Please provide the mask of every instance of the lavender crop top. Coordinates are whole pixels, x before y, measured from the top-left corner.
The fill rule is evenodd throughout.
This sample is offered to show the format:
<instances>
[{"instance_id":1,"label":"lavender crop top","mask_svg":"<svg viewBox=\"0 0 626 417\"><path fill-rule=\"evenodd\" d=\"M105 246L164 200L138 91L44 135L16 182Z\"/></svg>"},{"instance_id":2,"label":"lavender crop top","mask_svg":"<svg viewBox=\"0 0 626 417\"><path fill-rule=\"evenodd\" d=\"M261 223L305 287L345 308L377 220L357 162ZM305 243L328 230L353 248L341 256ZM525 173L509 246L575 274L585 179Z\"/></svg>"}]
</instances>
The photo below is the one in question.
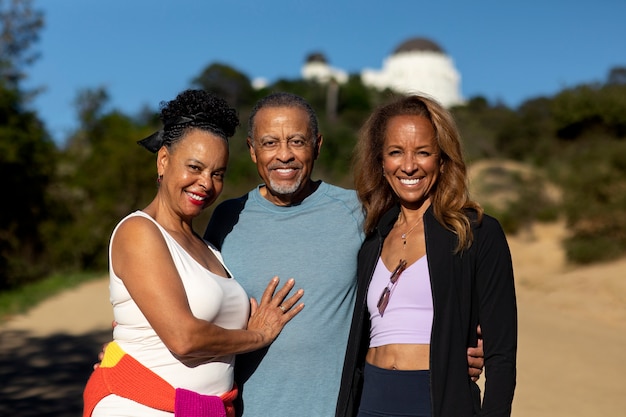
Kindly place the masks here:
<instances>
[{"instance_id":1,"label":"lavender crop top","mask_svg":"<svg viewBox=\"0 0 626 417\"><path fill-rule=\"evenodd\" d=\"M367 304L371 320L370 341L370 347L376 347L391 344L430 344L431 333L433 318L433 303L428 264L426 254L404 270L395 285L391 286L390 279L391 273L379 257L367 294ZM380 316L377 306L378 301L383 290L389 284L391 291L389 302L384 312L384 317Z\"/></svg>"}]
</instances>

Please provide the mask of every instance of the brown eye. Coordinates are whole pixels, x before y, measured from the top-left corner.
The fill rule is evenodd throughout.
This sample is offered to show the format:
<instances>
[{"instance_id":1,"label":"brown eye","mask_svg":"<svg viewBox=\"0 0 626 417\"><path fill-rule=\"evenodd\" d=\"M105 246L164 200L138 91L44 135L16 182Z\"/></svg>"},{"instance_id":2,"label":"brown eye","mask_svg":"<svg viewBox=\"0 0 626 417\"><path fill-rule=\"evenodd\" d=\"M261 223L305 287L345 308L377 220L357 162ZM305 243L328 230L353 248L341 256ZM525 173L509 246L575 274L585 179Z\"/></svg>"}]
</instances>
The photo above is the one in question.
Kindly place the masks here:
<instances>
[{"instance_id":1,"label":"brown eye","mask_svg":"<svg viewBox=\"0 0 626 417\"><path fill-rule=\"evenodd\" d=\"M292 139L288 141L289 146L295 148L299 148L303 147L306 143L304 140L300 139Z\"/></svg>"}]
</instances>

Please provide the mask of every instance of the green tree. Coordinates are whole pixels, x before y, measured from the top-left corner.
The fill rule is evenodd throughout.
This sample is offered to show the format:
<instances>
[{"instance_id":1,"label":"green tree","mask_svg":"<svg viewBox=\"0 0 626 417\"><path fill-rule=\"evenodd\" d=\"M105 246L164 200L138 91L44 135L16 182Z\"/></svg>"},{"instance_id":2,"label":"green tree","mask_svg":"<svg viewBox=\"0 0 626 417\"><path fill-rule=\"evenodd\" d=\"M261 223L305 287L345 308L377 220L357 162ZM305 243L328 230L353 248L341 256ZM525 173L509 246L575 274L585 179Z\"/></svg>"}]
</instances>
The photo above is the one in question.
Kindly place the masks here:
<instances>
[{"instance_id":1,"label":"green tree","mask_svg":"<svg viewBox=\"0 0 626 417\"><path fill-rule=\"evenodd\" d=\"M514 117L514 113L505 106L501 105L492 106L485 98L478 96L469 100L466 105L455 107L451 109L456 121L463 140L465 154L469 161L473 161L485 158L490 158L501 157L503 153L497 141L497 133Z\"/></svg>"},{"instance_id":2,"label":"green tree","mask_svg":"<svg viewBox=\"0 0 626 417\"><path fill-rule=\"evenodd\" d=\"M220 63L213 63L206 67L199 76L193 79L192 84L192 88L200 88L212 92L225 99L228 103L236 108L251 105L255 100L254 90L248 77L241 72L227 65Z\"/></svg>"},{"instance_id":3,"label":"green tree","mask_svg":"<svg viewBox=\"0 0 626 417\"><path fill-rule=\"evenodd\" d=\"M26 77L25 68L35 62L39 56L38 52L32 50L32 45L39 40L39 34L44 24L43 13L32 8L32 0L0 0L0 79L4 80L6 88L17 88L20 81Z\"/></svg>"},{"instance_id":4,"label":"green tree","mask_svg":"<svg viewBox=\"0 0 626 417\"><path fill-rule=\"evenodd\" d=\"M570 234L564 243L568 259L580 263L588 263L612 259L626 254L626 180L626 141L606 140L600 140L594 146L574 147L569 148L568 162L563 183L566 190L565 210Z\"/></svg>"},{"instance_id":5,"label":"green tree","mask_svg":"<svg viewBox=\"0 0 626 417\"><path fill-rule=\"evenodd\" d=\"M498 152L506 158L533 163L539 165L544 165L553 156L557 143L551 110L551 100L547 98L536 98L524 102L516 112L511 112L503 123L494 133L496 138L495 143Z\"/></svg>"},{"instance_id":6,"label":"green tree","mask_svg":"<svg viewBox=\"0 0 626 417\"><path fill-rule=\"evenodd\" d=\"M607 78L607 85L626 85L626 67L621 67L615 67L611 69Z\"/></svg>"},{"instance_id":7,"label":"green tree","mask_svg":"<svg viewBox=\"0 0 626 417\"><path fill-rule=\"evenodd\" d=\"M0 176L3 180L5 198L0 207L0 290L16 286L41 277L47 270L46 265L42 264L45 245L41 229L44 222L50 217L46 209L48 202L48 186L54 174L56 156L56 148L34 113L23 110L20 93L14 89L8 89L0 84Z\"/></svg>"},{"instance_id":8,"label":"green tree","mask_svg":"<svg viewBox=\"0 0 626 417\"><path fill-rule=\"evenodd\" d=\"M600 135L606 135L623 139L626 135L626 84L607 84L605 85L583 85L562 91L553 98L551 110L558 136L565 140L582 140Z\"/></svg>"},{"instance_id":9,"label":"green tree","mask_svg":"<svg viewBox=\"0 0 626 417\"><path fill-rule=\"evenodd\" d=\"M156 126L148 126L115 110L104 113L108 100L108 93L103 89L80 91L76 104L81 126L68 141L60 163L57 191L68 210L55 227L50 228L49 235L59 234L57 243L50 251L56 260L64 260L68 269L93 270L105 268L107 264L107 251L108 239L115 224L126 214L147 205L155 191L155 157L135 143L152 132Z\"/></svg>"},{"instance_id":10,"label":"green tree","mask_svg":"<svg viewBox=\"0 0 626 417\"><path fill-rule=\"evenodd\" d=\"M0 0L0 174L5 182L7 200L2 205L0 211L0 289L13 287L38 278L47 270L42 261L44 244L41 228L48 215L46 208L48 196L46 190L54 172L56 149L36 115L25 106L30 96L20 89L20 83L26 76L26 68L38 59L38 53L31 49L39 37L39 32L43 25L43 15L32 8L32 0Z\"/></svg>"},{"instance_id":11,"label":"green tree","mask_svg":"<svg viewBox=\"0 0 626 417\"><path fill-rule=\"evenodd\" d=\"M564 211L571 233L565 242L567 258L575 262L586 263L615 258L626 253L626 220L624 208L626 204L626 110L626 84L614 82L606 84L581 85L558 93L552 101L551 108L556 134L560 143L558 155L555 151L555 171L558 175L565 192Z\"/></svg>"}]
</instances>

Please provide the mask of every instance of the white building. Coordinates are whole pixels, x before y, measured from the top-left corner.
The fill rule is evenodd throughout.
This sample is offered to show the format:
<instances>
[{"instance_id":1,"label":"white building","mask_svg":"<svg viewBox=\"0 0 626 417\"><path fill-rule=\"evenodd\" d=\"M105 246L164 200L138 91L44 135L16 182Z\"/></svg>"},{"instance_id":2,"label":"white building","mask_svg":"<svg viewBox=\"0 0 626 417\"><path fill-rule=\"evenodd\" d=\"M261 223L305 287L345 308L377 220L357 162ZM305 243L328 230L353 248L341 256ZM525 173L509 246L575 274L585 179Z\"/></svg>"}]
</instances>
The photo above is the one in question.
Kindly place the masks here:
<instances>
[{"instance_id":1,"label":"white building","mask_svg":"<svg viewBox=\"0 0 626 417\"><path fill-rule=\"evenodd\" d=\"M340 84L344 84L348 79L348 75L345 71L331 67L327 62L327 61L323 54L319 53L313 53L308 56L304 65L301 70L302 77L306 80L314 80L323 83L327 83L331 80L333 80Z\"/></svg>"},{"instance_id":2,"label":"white building","mask_svg":"<svg viewBox=\"0 0 626 417\"><path fill-rule=\"evenodd\" d=\"M452 59L445 53L441 47L431 40L423 38L412 38L400 44L391 55L384 60L382 70L364 69L361 74L362 81L365 85L379 89L389 88L400 93L424 93L436 99L447 107L464 103L460 91L460 73L455 69Z\"/></svg>"}]
</instances>

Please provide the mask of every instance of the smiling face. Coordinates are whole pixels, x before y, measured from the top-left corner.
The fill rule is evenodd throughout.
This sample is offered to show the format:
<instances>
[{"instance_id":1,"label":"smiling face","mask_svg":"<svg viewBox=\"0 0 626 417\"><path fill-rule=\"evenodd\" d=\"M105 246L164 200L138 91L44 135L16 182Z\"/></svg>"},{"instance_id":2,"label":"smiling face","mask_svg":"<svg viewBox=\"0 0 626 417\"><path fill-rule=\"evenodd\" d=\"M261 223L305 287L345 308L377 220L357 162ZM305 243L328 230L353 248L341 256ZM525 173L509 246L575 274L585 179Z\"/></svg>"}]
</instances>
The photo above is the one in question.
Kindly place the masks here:
<instances>
[{"instance_id":1,"label":"smiling face","mask_svg":"<svg viewBox=\"0 0 626 417\"><path fill-rule=\"evenodd\" d=\"M288 205L301 201L311 193L313 188L311 180L311 175L322 141L321 137L315 138L311 131L307 112L297 107L265 107L258 111L254 120L253 138L248 138L251 159L257 166L258 173L266 185L261 191L265 198L277 205Z\"/></svg>"},{"instance_id":2,"label":"smiling face","mask_svg":"<svg viewBox=\"0 0 626 417\"><path fill-rule=\"evenodd\" d=\"M159 174L164 176L160 186L159 193L164 193L174 208L181 211L184 216L195 217L205 208L211 205L221 193L228 160L228 146L225 140L211 133L197 129L193 129L169 149L162 147L159 151L157 159L157 166Z\"/></svg>"},{"instance_id":3,"label":"smiling face","mask_svg":"<svg viewBox=\"0 0 626 417\"><path fill-rule=\"evenodd\" d=\"M387 123L382 151L383 171L386 179L403 206L417 208L429 203L440 174L440 157L434 129L430 121L424 117L411 115L393 116Z\"/></svg>"}]
</instances>

